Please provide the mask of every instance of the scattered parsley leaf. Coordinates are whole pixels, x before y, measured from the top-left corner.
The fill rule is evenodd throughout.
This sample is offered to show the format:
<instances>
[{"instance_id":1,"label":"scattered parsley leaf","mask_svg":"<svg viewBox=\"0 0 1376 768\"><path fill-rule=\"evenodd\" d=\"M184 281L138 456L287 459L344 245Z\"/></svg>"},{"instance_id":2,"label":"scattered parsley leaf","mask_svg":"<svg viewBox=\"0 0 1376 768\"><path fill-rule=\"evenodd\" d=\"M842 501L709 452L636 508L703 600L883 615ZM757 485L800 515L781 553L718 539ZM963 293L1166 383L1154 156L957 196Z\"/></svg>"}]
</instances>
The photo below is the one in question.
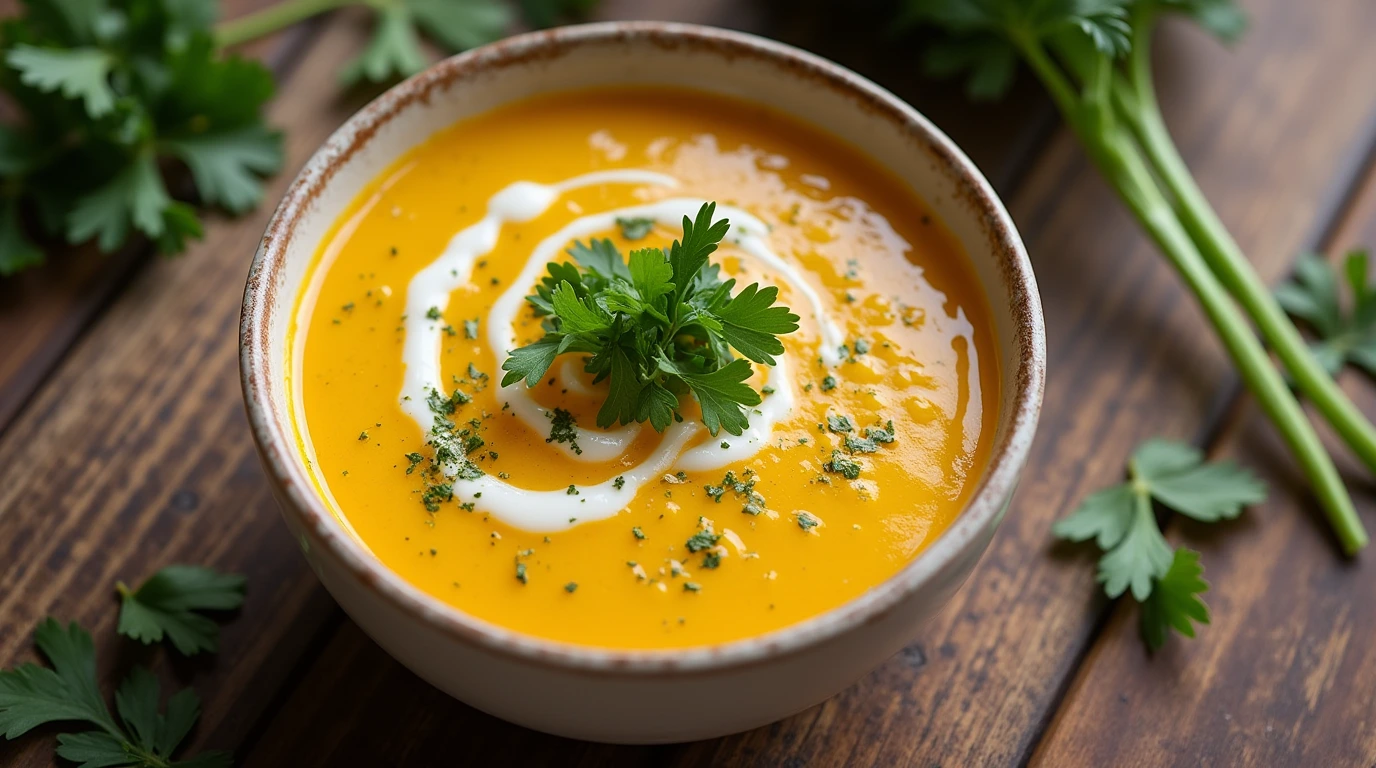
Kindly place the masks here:
<instances>
[{"instance_id":1,"label":"scattered parsley leaf","mask_svg":"<svg viewBox=\"0 0 1376 768\"><path fill-rule=\"evenodd\" d=\"M778 289L752 284L733 296L734 280L721 281L710 257L730 229L728 220L714 221L715 203L704 204L693 218L683 218L683 236L665 252L657 249L634 249L627 261L608 239L576 243L567 251L574 262L553 263L528 301L538 315L545 315L546 335L534 343L511 351L504 365L503 387L523 380L529 388L537 386L560 353L571 352L585 356L585 370L598 380L609 380L607 398L597 415L598 427L647 421L659 432L680 418L680 396L691 394L699 404L702 421L714 437L722 430L738 436L748 426L747 409L761 403L761 395L745 382L755 373L749 362L732 353L769 366L784 349L777 336L796 330L798 317L784 307L774 305Z\"/></svg>"},{"instance_id":2,"label":"scattered parsley leaf","mask_svg":"<svg viewBox=\"0 0 1376 768\"><path fill-rule=\"evenodd\" d=\"M1052 532L1060 538L1076 541L1093 540L1104 553L1099 561L1098 578L1109 597L1115 598L1128 591L1142 606L1142 633L1147 645L1154 649L1162 645L1167 627L1173 627L1192 638L1191 620L1208 623L1208 612L1197 596L1206 589L1197 553L1172 549L1160 531L1152 505L1153 501L1203 523L1236 517L1244 506L1265 500L1265 487L1252 473L1228 461L1205 463L1203 454L1191 446L1163 440L1148 440L1136 448L1129 462L1129 482L1090 495L1071 515L1056 522Z\"/></svg>"},{"instance_id":3,"label":"scattered parsley leaf","mask_svg":"<svg viewBox=\"0 0 1376 768\"><path fill-rule=\"evenodd\" d=\"M73 622L65 627L48 617L34 630L35 645L51 664L51 668L28 664L0 672L0 733L12 741L36 727L52 723L82 723L95 729L58 735L57 756L87 768L107 766L134 766L138 768L170 768L177 766L204 768L230 768L233 758L226 752L208 752L176 763L171 758L184 741L200 715L200 699L188 688L171 695L163 712L159 712L161 694L156 677L144 667L134 667L118 688L116 699L119 721L112 715L98 688L94 645L91 636Z\"/></svg>"},{"instance_id":4,"label":"scattered parsley leaf","mask_svg":"<svg viewBox=\"0 0 1376 768\"><path fill-rule=\"evenodd\" d=\"M1341 279L1326 260L1316 254L1305 254L1299 258L1293 278L1275 289L1275 298L1289 314L1305 322L1319 339L1311 348L1315 357L1330 374L1335 375L1347 364L1354 364L1376 377L1376 287L1368 283L1369 254L1365 251L1355 250L1346 255ZM1344 307L1341 285L1346 282L1350 299Z\"/></svg>"},{"instance_id":5,"label":"scattered parsley leaf","mask_svg":"<svg viewBox=\"0 0 1376 768\"><path fill-rule=\"evenodd\" d=\"M165 637L183 654L189 656L204 651L216 652L218 644L218 625L200 611L228 611L236 609L242 604L246 582L242 575L223 574L208 568L180 565L163 567L135 590L130 590L121 583L117 587L122 599L118 628L118 633L148 644L160 641Z\"/></svg>"},{"instance_id":6,"label":"scattered parsley leaf","mask_svg":"<svg viewBox=\"0 0 1376 768\"><path fill-rule=\"evenodd\" d=\"M834 450L831 459L824 463L824 469L829 472L840 474L847 479L853 480L858 479L862 469L861 465L853 459L838 450Z\"/></svg>"},{"instance_id":7,"label":"scattered parsley leaf","mask_svg":"<svg viewBox=\"0 0 1376 768\"><path fill-rule=\"evenodd\" d=\"M689 552L696 553L703 550L709 549L714 546L720 540L721 536L707 531L699 531L692 536L686 541L685 545Z\"/></svg>"}]
</instances>

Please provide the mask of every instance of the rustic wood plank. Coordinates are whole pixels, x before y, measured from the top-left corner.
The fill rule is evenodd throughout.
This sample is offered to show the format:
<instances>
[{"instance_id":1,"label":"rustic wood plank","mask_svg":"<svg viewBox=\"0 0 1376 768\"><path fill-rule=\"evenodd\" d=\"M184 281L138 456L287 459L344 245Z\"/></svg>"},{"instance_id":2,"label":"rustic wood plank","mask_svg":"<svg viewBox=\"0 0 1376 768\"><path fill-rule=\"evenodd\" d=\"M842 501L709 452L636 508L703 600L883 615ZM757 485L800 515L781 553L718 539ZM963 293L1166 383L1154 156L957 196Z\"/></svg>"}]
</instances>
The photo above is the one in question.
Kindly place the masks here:
<instances>
[{"instance_id":1,"label":"rustic wood plank","mask_svg":"<svg viewBox=\"0 0 1376 768\"><path fill-rule=\"evenodd\" d=\"M241 742L319 630L337 620L338 610L318 585L282 527L248 433L239 387L237 335L242 283L272 206L265 206L242 219L210 221L205 238L178 260L151 260L63 360L0 440L0 605L0 668L33 658L30 631L45 614L78 621L95 635L106 681L115 681L132 660L155 656L115 638L115 580L136 582L168 562L191 562L249 574L249 600L222 636L222 651L213 658L170 664L179 683L193 682L202 690L205 710L195 743L232 748ZM360 107L359 98L341 99L333 86L339 65L359 49L364 31L356 18L346 16L323 33L270 110L272 121L287 126L287 170L269 183L268 200L279 198L297 168L348 114ZM52 739L39 737L4 746L5 765L50 765Z\"/></svg>"},{"instance_id":2,"label":"rustic wood plank","mask_svg":"<svg viewBox=\"0 0 1376 768\"><path fill-rule=\"evenodd\" d=\"M349 623L341 629L251 751L249 764L325 765L342 760L419 765L477 755L520 754L534 764L559 762L649 764L1009 764L1024 760L1106 610L1089 570L1077 557L1049 557L1049 524L1084 494L1116 479L1130 447L1149 434L1192 437L1218 412L1219 393L1232 390L1233 376L1194 305L1081 157L1070 139L1061 134L1010 200L1037 267L1047 311L1052 373L1040 438L1017 501L988 556L962 592L908 649L840 696L782 723L718 741L649 749L576 744L507 726L443 697L390 660ZM1376 55L1367 42L1374 29L1363 0L1327 3L1322 16L1273 0L1252 3L1256 28L1234 53L1222 51L1195 30L1172 25L1162 41L1164 102L1184 152L1267 278L1275 278L1314 228L1332 218L1346 188L1343 170L1366 147L1376 99L1359 74L1376 66Z\"/></svg>"},{"instance_id":3,"label":"rustic wood plank","mask_svg":"<svg viewBox=\"0 0 1376 768\"><path fill-rule=\"evenodd\" d=\"M139 244L111 254L102 254L94 247L74 248L58 242L48 245L48 263L14 278L0 280L0 338L7 341L0 345L0 433L6 427L54 367L152 253L147 244ZM306 28L299 29L248 43L237 51L241 55L263 59L280 77L288 72ZM273 4L277 0L223 0L223 13L230 18ZM0 17L12 15L17 11L17 0L0 1Z\"/></svg>"},{"instance_id":4,"label":"rustic wood plank","mask_svg":"<svg viewBox=\"0 0 1376 768\"><path fill-rule=\"evenodd\" d=\"M1376 635L1376 610L1369 593L1376 567L1369 552L1351 562L1340 557L1326 526L1278 439L1267 429L1253 402L1237 409L1216 450L1254 468L1271 482L1270 500L1229 524L1206 526L1178 517L1169 520L1168 537L1176 544L1199 549L1211 589L1206 596L1213 618L1196 641L1175 640L1153 658L1144 653L1137 635L1137 612L1131 604L1118 606L1079 673L1036 756L1042 765L1164 765L1168 764L1369 766L1376 763L1376 650L1368 640ZM1370 167L1363 191L1328 245L1336 259L1349 247L1376 243L1376 167ZM1376 524L1376 487L1369 474L1334 441L1329 439L1366 525ZM1370 380L1350 371L1342 381L1365 414L1376 414L1376 391Z\"/></svg>"}]
</instances>

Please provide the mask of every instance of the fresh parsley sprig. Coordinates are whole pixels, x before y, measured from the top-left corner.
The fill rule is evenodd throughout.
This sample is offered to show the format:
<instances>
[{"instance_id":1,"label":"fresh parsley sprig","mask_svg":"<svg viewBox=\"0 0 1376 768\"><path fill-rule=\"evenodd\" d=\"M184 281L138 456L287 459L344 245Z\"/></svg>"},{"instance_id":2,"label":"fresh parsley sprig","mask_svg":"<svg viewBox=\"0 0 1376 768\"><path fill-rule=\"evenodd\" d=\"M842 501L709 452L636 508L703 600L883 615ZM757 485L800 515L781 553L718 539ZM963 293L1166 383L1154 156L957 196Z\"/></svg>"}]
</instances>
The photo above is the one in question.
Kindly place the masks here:
<instances>
[{"instance_id":1,"label":"fresh parsley sprig","mask_svg":"<svg viewBox=\"0 0 1376 768\"><path fill-rule=\"evenodd\" d=\"M1243 507L1265 500L1266 487L1250 472L1229 461L1205 463L1203 455L1191 446L1164 440L1148 440L1136 448L1128 464L1129 482L1090 495L1072 514L1054 523L1053 534L1071 541L1094 541L1104 554L1100 557L1097 577L1111 599L1128 592L1141 604L1141 633L1152 651L1162 646L1171 627L1186 637L1194 637L1194 622L1209 624L1209 614L1199 595L1207 590L1197 552L1186 549L1172 550L1159 529L1152 501L1198 521L1208 523L1238 517Z\"/></svg>"},{"instance_id":2,"label":"fresh parsley sprig","mask_svg":"<svg viewBox=\"0 0 1376 768\"><path fill-rule=\"evenodd\" d=\"M719 268L708 260L729 230L728 220L713 221L716 203L705 203L693 219L683 218L683 236L668 249L646 248L631 251L627 260L608 239L575 244L568 252L574 262L552 263L528 302L544 320L545 335L538 341L511 351L504 365L503 387L524 380L527 386L537 386L560 353L585 354L585 371L609 383L608 395L596 418L600 427L648 421L659 432L681 418L679 398L691 393L700 405L701 420L714 437L721 429L738 436L748 425L746 409L762 402L760 394L744 382L753 374L750 361L771 367L784 348L778 336L796 331L799 318L786 307L775 305L779 289L752 284L733 295L734 279L721 280Z\"/></svg>"},{"instance_id":3,"label":"fresh parsley sprig","mask_svg":"<svg viewBox=\"0 0 1376 768\"><path fill-rule=\"evenodd\" d=\"M1353 250L1345 256L1341 278L1323 257L1308 253L1300 257L1293 278L1276 289L1275 295L1282 307L1291 315L1304 321L1319 338L1311 348L1315 356L1330 374L1335 375L1350 362L1376 377L1376 287L1368 283L1369 255L1366 250ZM1352 298L1346 307L1341 294L1344 281Z\"/></svg>"}]
</instances>

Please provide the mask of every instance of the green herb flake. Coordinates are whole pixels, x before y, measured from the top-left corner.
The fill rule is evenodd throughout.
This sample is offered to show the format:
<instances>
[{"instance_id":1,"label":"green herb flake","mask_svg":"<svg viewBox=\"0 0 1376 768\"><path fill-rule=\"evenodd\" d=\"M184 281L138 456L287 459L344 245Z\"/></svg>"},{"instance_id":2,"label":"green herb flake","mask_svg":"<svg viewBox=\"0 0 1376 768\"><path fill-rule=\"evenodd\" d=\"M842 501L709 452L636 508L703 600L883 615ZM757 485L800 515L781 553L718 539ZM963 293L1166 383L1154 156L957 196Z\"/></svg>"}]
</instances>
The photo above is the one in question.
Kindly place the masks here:
<instances>
[{"instance_id":1,"label":"green herb flake","mask_svg":"<svg viewBox=\"0 0 1376 768\"><path fill-rule=\"evenodd\" d=\"M515 577L521 584L525 585L528 583L526 563L518 562L515 565Z\"/></svg>"},{"instance_id":2,"label":"green herb flake","mask_svg":"<svg viewBox=\"0 0 1376 768\"><path fill-rule=\"evenodd\" d=\"M831 375L827 375L821 382L821 390L825 392L833 390L837 387L837 381L835 377Z\"/></svg>"},{"instance_id":3,"label":"green herb flake","mask_svg":"<svg viewBox=\"0 0 1376 768\"><path fill-rule=\"evenodd\" d=\"M575 419L569 411L561 408L556 408L547 415L552 421L550 434L545 443L568 443L576 455L581 455L583 451L577 442L578 433Z\"/></svg>"},{"instance_id":4,"label":"green herb flake","mask_svg":"<svg viewBox=\"0 0 1376 768\"><path fill-rule=\"evenodd\" d=\"M613 481L613 486L616 490L620 490L624 488L625 482L624 476L617 476Z\"/></svg>"},{"instance_id":5,"label":"green herb flake","mask_svg":"<svg viewBox=\"0 0 1376 768\"><path fill-rule=\"evenodd\" d=\"M616 217L616 222L624 239L632 241L643 239L649 235L653 229L655 223L653 219L640 217L632 218Z\"/></svg>"},{"instance_id":6,"label":"green herb flake","mask_svg":"<svg viewBox=\"0 0 1376 768\"><path fill-rule=\"evenodd\" d=\"M855 428L849 417L845 415L828 415L827 420L827 428L830 432L839 434L853 432Z\"/></svg>"},{"instance_id":7,"label":"green herb flake","mask_svg":"<svg viewBox=\"0 0 1376 768\"><path fill-rule=\"evenodd\" d=\"M839 474L848 479L853 480L858 478L861 472L861 465L857 462L838 450L834 450L831 459L824 464L824 469L828 472Z\"/></svg>"},{"instance_id":8,"label":"green herb flake","mask_svg":"<svg viewBox=\"0 0 1376 768\"><path fill-rule=\"evenodd\" d=\"M699 531L692 536L686 541L685 545L689 552L696 553L713 547L720 540L721 536L707 531Z\"/></svg>"},{"instance_id":9,"label":"green herb flake","mask_svg":"<svg viewBox=\"0 0 1376 768\"><path fill-rule=\"evenodd\" d=\"M815 516L805 511L801 511L796 514L796 521L799 527L805 531L810 531L818 526L820 522Z\"/></svg>"},{"instance_id":10,"label":"green herb flake","mask_svg":"<svg viewBox=\"0 0 1376 768\"><path fill-rule=\"evenodd\" d=\"M441 312L438 307L432 306L427 311L425 316L431 320L439 320L442 316Z\"/></svg>"},{"instance_id":11,"label":"green herb flake","mask_svg":"<svg viewBox=\"0 0 1376 768\"><path fill-rule=\"evenodd\" d=\"M701 591L701 586L694 582L688 581L690 582L684 582L683 587L684 591L696 593Z\"/></svg>"},{"instance_id":12,"label":"green herb flake","mask_svg":"<svg viewBox=\"0 0 1376 768\"><path fill-rule=\"evenodd\" d=\"M639 540L645 540L647 537L641 528L635 525L631 530L634 537Z\"/></svg>"},{"instance_id":13,"label":"green herb flake","mask_svg":"<svg viewBox=\"0 0 1376 768\"><path fill-rule=\"evenodd\" d=\"M573 594L578 588L578 584L575 582L569 582L564 585L564 590L568 593Z\"/></svg>"},{"instance_id":14,"label":"green herb flake","mask_svg":"<svg viewBox=\"0 0 1376 768\"><path fill-rule=\"evenodd\" d=\"M475 340L479 338L479 333L480 317L463 321L464 333L464 339Z\"/></svg>"}]
</instances>

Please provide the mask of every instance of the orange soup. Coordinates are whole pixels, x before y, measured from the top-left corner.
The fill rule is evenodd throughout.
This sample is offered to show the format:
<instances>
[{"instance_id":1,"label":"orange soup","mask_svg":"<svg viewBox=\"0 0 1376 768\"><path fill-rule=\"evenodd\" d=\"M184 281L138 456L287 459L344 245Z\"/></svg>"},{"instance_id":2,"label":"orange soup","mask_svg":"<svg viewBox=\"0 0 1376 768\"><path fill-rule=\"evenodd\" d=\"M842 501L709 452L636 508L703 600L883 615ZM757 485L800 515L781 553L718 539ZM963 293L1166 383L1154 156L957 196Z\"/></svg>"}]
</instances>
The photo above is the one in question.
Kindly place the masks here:
<instances>
[{"instance_id":1,"label":"orange soup","mask_svg":"<svg viewBox=\"0 0 1376 768\"><path fill-rule=\"evenodd\" d=\"M951 524L971 494L987 458L997 416L998 382L989 311L959 243L919 198L860 151L812 127L756 105L687 91L612 88L531 99L461 122L416 148L364 189L324 242L299 301L293 333L293 407L300 446L333 513L376 557L416 587L475 617L532 636L591 646L649 649L713 644L768 633L842 605L891 577ZM668 249L707 200L730 225L701 285L747 300L758 283L798 317L771 366L745 341L711 347L720 361L749 357L750 402L733 408L747 426L712 431L703 422L722 407L708 390L665 389L680 418L643 423L629 404L626 422L597 426L613 381L590 374L594 352L574 344L533 381L502 382L511 353L553 328L537 288L548 273L575 274L595 257L635 295L623 257L643 248L668 273ZM659 316L623 314L616 300L589 293L587 311L621 324L630 356ZM678 350L704 349L689 334L673 338ZM748 306L734 319L751 323Z\"/></svg>"}]
</instances>

